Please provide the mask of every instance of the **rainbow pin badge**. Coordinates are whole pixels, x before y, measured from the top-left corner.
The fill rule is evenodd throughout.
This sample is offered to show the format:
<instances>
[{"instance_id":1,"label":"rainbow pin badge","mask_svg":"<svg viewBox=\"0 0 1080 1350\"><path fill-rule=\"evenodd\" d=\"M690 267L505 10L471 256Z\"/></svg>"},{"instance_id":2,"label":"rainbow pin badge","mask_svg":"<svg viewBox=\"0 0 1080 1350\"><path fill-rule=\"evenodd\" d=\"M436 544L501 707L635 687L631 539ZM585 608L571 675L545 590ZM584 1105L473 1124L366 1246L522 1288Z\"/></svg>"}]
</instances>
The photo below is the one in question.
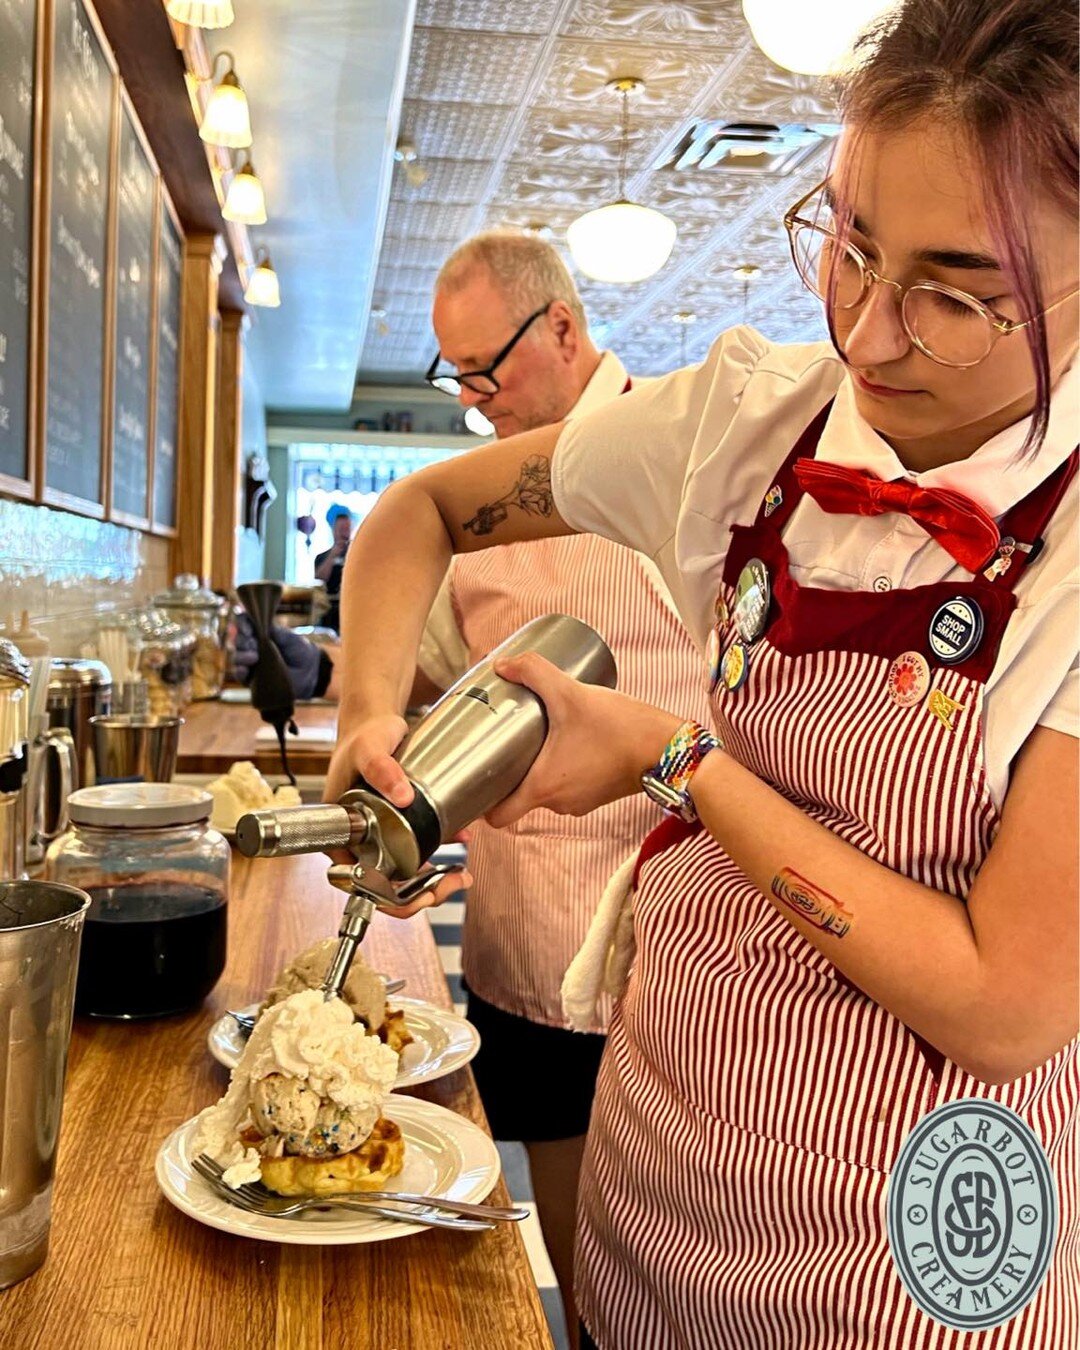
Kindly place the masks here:
<instances>
[{"instance_id":1,"label":"rainbow pin badge","mask_svg":"<svg viewBox=\"0 0 1080 1350\"><path fill-rule=\"evenodd\" d=\"M769 517L778 508L782 505L783 499L783 494L779 484L774 484L766 493L764 499L764 513L765 517Z\"/></svg>"}]
</instances>

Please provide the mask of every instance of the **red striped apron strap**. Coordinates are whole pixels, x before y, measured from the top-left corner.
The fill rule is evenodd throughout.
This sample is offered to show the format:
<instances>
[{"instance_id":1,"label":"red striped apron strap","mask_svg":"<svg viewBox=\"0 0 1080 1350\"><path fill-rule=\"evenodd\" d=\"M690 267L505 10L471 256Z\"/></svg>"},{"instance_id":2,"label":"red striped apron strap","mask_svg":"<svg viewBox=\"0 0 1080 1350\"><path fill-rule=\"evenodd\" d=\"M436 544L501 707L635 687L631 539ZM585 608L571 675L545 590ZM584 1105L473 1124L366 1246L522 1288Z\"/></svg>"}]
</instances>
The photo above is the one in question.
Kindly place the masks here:
<instances>
[{"instance_id":1,"label":"red striped apron strap","mask_svg":"<svg viewBox=\"0 0 1080 1350\"><path fill-rule=\"evenodd\" d=\"M699 832L702 826L700 821L689 823L676 816L667 816L647 835L640 848L634 869L631 885L632 889L636 889L643 866L654 857L670 849Z\"/></svg>"},{"instance_id":2,"label":"red striped apron strap","mask_svg":"<svg viewBox=\"0 0 1080 1350\"><path fill-rule=\"evenodd\" d=\"M1037 559L1043 543L1042 534L1077 473L1079 447L1037 488L1002 517L999 528L1002 539L1011 538L1026 546L1011 553L1009 568L1000 575L1000 589L1013 589L1026 566Z\"/></svg>"}]
</instances>

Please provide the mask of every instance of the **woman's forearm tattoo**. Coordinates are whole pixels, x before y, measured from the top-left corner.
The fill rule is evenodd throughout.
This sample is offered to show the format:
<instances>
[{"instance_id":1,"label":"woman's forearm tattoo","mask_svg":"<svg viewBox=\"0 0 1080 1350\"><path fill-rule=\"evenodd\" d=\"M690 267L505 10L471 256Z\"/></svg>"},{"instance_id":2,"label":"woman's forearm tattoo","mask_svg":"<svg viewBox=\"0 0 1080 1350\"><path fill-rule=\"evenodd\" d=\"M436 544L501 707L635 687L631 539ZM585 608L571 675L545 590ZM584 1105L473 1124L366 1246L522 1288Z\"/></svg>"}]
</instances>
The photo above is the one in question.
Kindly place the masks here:
<instances>
[{"instance_id":1,"label":"woman's forearm tattoo","mask_svg":"<svg viewBox=\"0 0 1080 1350\"><path fill-rule=\"evenodd\" d=\"M538 455L529 457L522 464L517 482L504 496L491 503L480 506L475 515L464 523L462 528L478 536L491 534L508 516L510 507L516 507L529 515L550 516L554 508L551 481L550 459Z\"/></svg>"},{"instance_id":2,"label":"woman's forearm tattoo","mask_svg":"<svg viewBox=\"0 0 1080 1350\"><path fill-rule=\"evenodd\" d=\"M812 884L792 869L782 868L772 880L771 887L772 893L783 905L792 910L806 922L838 938L845 936L851 927L852 916L837 899Z\"/></svg>"}]
</instances>

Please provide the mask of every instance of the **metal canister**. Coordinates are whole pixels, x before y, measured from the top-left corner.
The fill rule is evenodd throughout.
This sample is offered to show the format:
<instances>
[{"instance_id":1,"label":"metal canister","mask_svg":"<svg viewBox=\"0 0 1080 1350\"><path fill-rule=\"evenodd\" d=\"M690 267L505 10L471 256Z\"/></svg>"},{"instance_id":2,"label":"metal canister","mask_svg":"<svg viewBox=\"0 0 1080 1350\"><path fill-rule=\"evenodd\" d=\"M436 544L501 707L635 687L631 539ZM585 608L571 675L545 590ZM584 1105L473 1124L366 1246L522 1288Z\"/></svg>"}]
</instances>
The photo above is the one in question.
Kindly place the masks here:
<instances>
[{"instance_id":1,"label":"metal canister","mask_svg":"<svg viewBox=\"0 0 1080 1350\"><path fill-rule=\"evenodd\" d=\"M91 897L72 886L36 881L0 882L0 1080L4 1085L0 1103L0 1289L31 1275L44 1261L48 1250L52 1188L83 922Z\"/></svg>"},{"instance_id":2,"label":"metal canister","mask_svg":"<svg viewBox=\"0 0 1080 1350\"><path fill-rule=\"evenodd\" d=\"M195 638L192 675L192 699L199 700L217 697L223 687L227 664L227 627L229 608L227 600L210 589L201 586L194 574L183 574L176 577L172 588L155 596L152 603L175 623L191 631Z\"/></svg>"},{"instance_id":3,"label":"metal canister","mask_svg":"<svg viewBox=\"0 0 1080 1350\"><path fill-rule=\"evenodd\" d=\"M76 766L74 789L95 783L91 717L107 714L111 709L112 683L109 669L103 662L79 658L53 658L47 694L47 711L49 727L67 727L75 744ZM61 811L59 774L51 774L48 782L46 816L48 820L55 820Z\"/></svg>"}]
</instances>

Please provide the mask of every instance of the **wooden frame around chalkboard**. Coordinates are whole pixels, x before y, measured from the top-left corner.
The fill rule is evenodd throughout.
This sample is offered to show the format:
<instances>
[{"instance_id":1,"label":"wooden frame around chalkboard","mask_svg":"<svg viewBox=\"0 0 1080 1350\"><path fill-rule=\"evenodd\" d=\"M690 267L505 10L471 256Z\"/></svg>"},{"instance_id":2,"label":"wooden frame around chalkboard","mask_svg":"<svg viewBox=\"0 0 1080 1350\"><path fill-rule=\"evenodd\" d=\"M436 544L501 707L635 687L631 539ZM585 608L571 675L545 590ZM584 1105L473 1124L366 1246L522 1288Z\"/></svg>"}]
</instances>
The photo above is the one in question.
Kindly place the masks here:
<instances>
[{"instance_id":1,"label":"wooden frame around chalkboard","mask_svg":"<svg viewBox=\"0 0 1080 1350\"><path fill-rule=\"evenodd\" d=\"M48 370L48 315L50 278L53 81L53 56L56 16L56 0L45 0L44 11L47 21L41 30L41 85L45 96L41 124L41 171L39 224L33 234L39 257L38 315L40 340L35 365L37 377L34 454L37 491L34 499L83 515L104 519L111 474L111 446L106 438L111 426L110 392L111 388L110 352L108 348L111 276L109 249L115 206L112 184L119 133L120 80L117 62L91 0L74 0L83 10L96 36L111 77L109 150L105 264L102 280L104 309L103 320L103 369L100 476L99 480L100 502L93 502L48 486L46 475L46 449Z\"/></svg>"},{"instance_id":2,"label":"wooden frame around chalkboard","mask_svg":"<svg viewBox=\"0 0 1080 1350\"><path fill-rule=\"evenodd\" d=\"M36 358L40 331L39 301L41 280L38 235L44 188L43 163L45 67L47 9L46 0L36 0L34 7L33 108L30 144L33 163L33 178L30 187L29 276L29 310L26 395L26 478L0 472L0 494L37 500L41 484L37 456L38 392L38 363Z\"/></svg>"},{"instance_id":3,"label":"wooden frame around chalkboard","mask_svg":"<svg viewBox=\"0 0 1080 1350\"><path fill-rule=\"evenodd\" d=\"M154 492L157 444L157 391L160 327L159 307L162 290L158 284L160 244L164 222L163 216L168 213L183 249L185 233L163 179L159 175L158 206L156 218L154 256L155 264L154 323L152 341L152 408L150 454L148 466L150 533L172 539L179 534L178 526L157 522L154 518ZM174 471L174 502L178 509L179 445L179 402L184 383L184 351L183 330L184 314L183 291L183 274L181 270L177 367L177 423L176 456Z\"/></svg>"},{"instance_id":4,"label":"wooden frame around chalkboard","mask_svg":"<svg viewBox=\"0 0 1080 1350\"><path fill-rule=\"evenodd\" d=\"M120 108L116 121L114 154L116 170L112 180L111 231L108 243L109 270L113 280L109 298L107 318L108 338L105 349L111 354L107 383L109 387L109 468L105 485L106 518L120 524L145 531L150 528L153 496L153 464L156 430L156 361L158 302L158 274L161 202L163 183L160 168L129 94L120 81ZM114 412L117 327L116 285L118 264L121 164L119 159L125 113L128 116L154 177L151 229L150 273L151 277L150 338L148 350L146 445L147 477L143 515L136 515L115 509L112 502L115 432L111 420Z\"/></svg>"}]
</instances>

